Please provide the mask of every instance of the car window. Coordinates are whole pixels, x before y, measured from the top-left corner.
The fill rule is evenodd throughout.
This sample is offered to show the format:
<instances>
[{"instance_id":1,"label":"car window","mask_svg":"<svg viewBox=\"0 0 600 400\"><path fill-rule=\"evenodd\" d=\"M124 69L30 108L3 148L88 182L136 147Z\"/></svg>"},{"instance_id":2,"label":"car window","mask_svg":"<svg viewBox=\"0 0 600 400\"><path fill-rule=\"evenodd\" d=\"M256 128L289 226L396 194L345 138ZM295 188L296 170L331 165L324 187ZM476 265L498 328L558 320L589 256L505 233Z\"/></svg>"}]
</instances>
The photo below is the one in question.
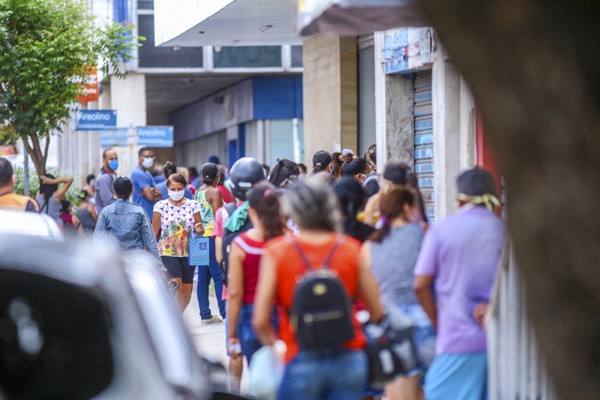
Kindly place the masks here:
<instances>
[{"instance_id":1,"label":"car window","mask_svg":"<svg viewBox=\"0 0 600 400\"><path fill-rule=\"evenodd\" d=\"M0 350L0 392L8 399L33 399L50 398L73 399L91 398L101 393L113 381L114 365L111 347L109 314L91 290L32 273L5 269L0 264Z\"/></svg>"}]
</instances>

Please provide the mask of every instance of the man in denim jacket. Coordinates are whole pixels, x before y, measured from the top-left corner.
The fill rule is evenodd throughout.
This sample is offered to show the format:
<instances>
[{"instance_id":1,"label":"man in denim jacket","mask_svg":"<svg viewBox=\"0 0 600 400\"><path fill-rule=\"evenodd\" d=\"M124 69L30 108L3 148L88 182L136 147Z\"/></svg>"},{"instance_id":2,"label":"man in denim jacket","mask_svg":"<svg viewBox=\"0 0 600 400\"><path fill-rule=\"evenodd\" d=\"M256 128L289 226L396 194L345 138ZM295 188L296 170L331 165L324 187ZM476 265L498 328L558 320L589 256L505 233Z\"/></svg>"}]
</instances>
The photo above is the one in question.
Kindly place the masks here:
<instances>
[{"instance_id":1,"label":"man in denim jacket","mask_svg":"<svg viewBox=\"0 0 600 400\"><path fill-rule=\"evenodd\" d=\"M126 177L119 177L114 180L113 189L116 198L116 202L104 208L99 216L94 233L94 239L110 236L114 237L122 248L127 249L144 249L160 261L156 240L150 222L146 213L142 207L127 200L131 195L133 191L132 181Z\"/></svg>"}]
</instances>

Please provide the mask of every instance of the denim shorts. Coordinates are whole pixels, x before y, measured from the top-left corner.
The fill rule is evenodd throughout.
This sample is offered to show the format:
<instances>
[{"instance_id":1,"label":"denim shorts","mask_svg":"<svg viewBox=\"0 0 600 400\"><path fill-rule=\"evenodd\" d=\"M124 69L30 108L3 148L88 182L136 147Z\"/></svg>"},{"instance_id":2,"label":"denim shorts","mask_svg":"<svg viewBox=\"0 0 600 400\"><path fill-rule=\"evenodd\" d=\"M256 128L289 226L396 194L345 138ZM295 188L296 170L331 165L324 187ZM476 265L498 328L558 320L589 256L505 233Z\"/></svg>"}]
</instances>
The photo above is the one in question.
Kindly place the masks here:
<instances>
[{"instance_id":1,"label":"denim shorts","mask_svg":"<svg viewBox=\"0 0 600 400\"><path fill-rule=\"evenodd\" d=\"M368 365L366 353L361 350L351 350L338 347L330 349L307 351L300 351L296 357L286 366L283 378L277 396L277 400L297 400L316 399L339 400L357 400L363 398L368 378Z\"/></svg>"}]
</instances>

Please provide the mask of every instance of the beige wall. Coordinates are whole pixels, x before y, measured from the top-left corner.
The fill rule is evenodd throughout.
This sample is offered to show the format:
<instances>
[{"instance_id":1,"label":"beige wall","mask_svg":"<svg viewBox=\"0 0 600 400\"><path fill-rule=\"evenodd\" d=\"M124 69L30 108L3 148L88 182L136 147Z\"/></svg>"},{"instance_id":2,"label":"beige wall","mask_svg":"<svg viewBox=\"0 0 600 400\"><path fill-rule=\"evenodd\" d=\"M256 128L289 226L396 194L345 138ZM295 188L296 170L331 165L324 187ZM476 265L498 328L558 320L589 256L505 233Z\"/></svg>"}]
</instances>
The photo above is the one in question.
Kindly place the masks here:
<instances>
[{"instance_id":1,"label":"beige wall","mask_svg":"<svg viewBox=\"0 0 600 400\"><path fill-rule=\"evenodd\" d=\"M358 103L357 83L358 78L357 69L357 44L355 38L341 38L334 36L319 35L306 40L303 46L303 58L304 68L303 81L304 133L305 163L312 163L312 155L318 150L323 149L331 152L339 151L343 148L351 148L358 152L358 115L357 111Z\"/></svg>"}]
</instances>

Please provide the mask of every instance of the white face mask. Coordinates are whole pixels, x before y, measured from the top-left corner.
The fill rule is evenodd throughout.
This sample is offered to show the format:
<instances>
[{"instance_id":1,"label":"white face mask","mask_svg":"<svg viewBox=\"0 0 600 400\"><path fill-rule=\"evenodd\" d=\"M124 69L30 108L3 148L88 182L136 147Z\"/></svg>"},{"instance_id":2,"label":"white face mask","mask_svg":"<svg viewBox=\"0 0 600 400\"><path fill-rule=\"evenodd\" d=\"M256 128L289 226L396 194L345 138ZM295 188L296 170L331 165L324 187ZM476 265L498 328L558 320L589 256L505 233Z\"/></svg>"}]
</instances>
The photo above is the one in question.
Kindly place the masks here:
<instances>
[{"instance_id":1,"label":"white face mask","mask_svg":"<svg viewBox=\"0 0 600 400\"><path fill-rule=\"evenodd\" d=\"M177 191L173 191L169 190L168 193L169 197L174 201L176 202L180 200L184 197L184 190Z\"/></svg>"},{"instance_id":2,"label":"white face mask","mask_svg":"<svg viewBox=\"0 0 600 400\"><path fill-rule=\"evenodd\" d=\"M144 157L142 161L142 166L147 169L151 167L153 167L152 166L154 162L154 158L150 157Z\"/></svg>"}]
</instances>

